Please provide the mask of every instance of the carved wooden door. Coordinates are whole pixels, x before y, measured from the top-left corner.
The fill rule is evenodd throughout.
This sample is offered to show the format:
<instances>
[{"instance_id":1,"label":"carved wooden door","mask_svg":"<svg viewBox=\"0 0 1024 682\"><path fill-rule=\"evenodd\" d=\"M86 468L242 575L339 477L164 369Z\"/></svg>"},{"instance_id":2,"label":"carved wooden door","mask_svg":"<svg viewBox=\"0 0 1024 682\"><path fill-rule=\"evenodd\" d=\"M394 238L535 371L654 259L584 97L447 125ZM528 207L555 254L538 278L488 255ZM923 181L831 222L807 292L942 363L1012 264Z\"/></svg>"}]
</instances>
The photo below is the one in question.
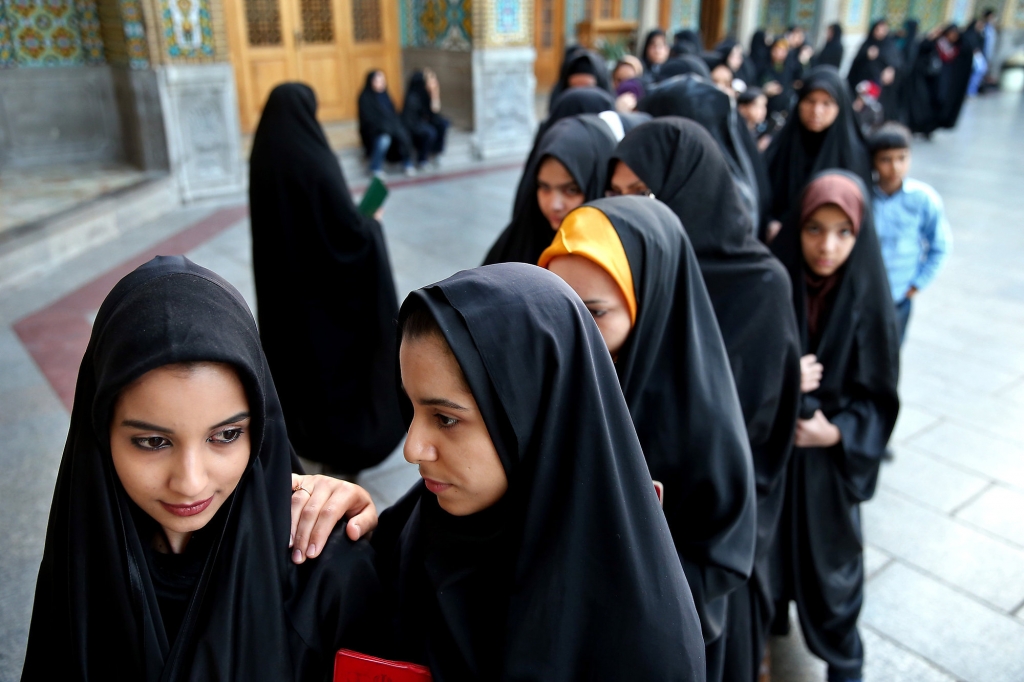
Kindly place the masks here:
<instances>
[{"instance_id":1,"label":"carved wooden door","mask_svg":"<svg viewBox=\"0 0 1024 682\"><path fill-rule=\"evenodd\" d=\"M394 3L383 0L225 0L229 41L237 86L242 128L248 132L255 128L267 96L274 87L283 82L297 80L308 84L315 90L318 100L318 116L323 122L356 118L356 100L369 70L382 69L387 74L392 94L397 97L401 92L399 35Z\"/></svg>"},{"instance_id":2,"label":"carved wooden door","mask_svg":"<svg viewBox=\"0 0 1024 682\"><path fill-rule=\"evenodd\" d=\"M536 52L535 73L538 91L549 91L557 81L564 53L564 0L535 0L535 48Z\"/></svg>"}]
</instances>

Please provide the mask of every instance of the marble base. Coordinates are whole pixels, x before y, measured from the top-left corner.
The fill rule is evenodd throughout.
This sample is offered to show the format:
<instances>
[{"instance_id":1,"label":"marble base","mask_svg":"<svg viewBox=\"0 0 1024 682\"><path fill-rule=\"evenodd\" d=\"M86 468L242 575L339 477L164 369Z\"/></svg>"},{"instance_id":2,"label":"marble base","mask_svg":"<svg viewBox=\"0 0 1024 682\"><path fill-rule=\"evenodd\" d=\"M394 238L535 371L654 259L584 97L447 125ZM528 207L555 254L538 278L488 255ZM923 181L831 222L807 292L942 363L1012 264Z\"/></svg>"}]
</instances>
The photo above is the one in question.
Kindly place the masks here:
<instances>
[{"instance_id":1,"label":"marble base","mask_svg":"<svg viewBox=\"0 0 1024 682\"><path fill-rule=\"evenodd\" d=\"M473 145L476 158L485 159L530 152L536 126L535 104L534 100L536 84L534 73L535 52L532 47L514 47L510 48L490 48L474 50L472 54L473 109L474 129Z\"/></svg>"},{"instance_id":2,"label":"marble base","mask_svg":"<svg viewBox=\"0 0 1024 682\"><path fill-rule=\"evenodd\" d=\"M79 67L17 68L0 71L0 168L24 168L74 163L115 162L124 158L120 119L111 68L107 66L83 66Z\"/></svg>"},{"instance_id":3,"label":"marble base","mask_svg":"<svg viewBox=\"0 0 1024 682\"><path fill-rule=\"evenodd\" d=\"M182 201L187 202L202 198L227 195L241 191L244 186L240 147L241 136L234 78L231 64L161 66L156 69L171 172L179 187Z\"/></svg>"}]
</instances>

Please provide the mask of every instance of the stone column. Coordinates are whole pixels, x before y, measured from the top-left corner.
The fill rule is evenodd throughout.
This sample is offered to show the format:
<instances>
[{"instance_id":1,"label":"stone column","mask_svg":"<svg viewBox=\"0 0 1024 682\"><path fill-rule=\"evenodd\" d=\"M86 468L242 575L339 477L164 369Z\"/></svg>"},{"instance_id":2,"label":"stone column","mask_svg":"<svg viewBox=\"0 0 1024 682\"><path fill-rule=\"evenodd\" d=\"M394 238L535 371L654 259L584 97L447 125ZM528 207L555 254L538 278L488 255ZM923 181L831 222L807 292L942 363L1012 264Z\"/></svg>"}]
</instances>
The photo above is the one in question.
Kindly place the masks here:
<instances>
[{"instance_id":1,"label":"stone column","mask_svg":"<svg viewBox=\"0 0 1024 682\"><path fill-rule=\"evenodd\" d=\"M141 0L159 104L164 126L170 170L176 181L183 201L240 192L244 187L240 127L234 77L229 57L221 0Z\"/></svg>"},{"instance_id":2,"label":"stone column","mask_svg":"<svg viewBox=\"0 0 1024 682\"><path fill-rule=\"evenodd\" d=\"M474 131L473 144L475 156L482 159L529 152L536 126L535 105L535 79L534 72L535 52L532 45L533 4L531 0L473 0L473 36L472 67Z\"/></svg>"},{"instance_id":3,"label":"stone column","mask_svg":"<svg viewBox=\"0 0 1024 682\"><path fill-rule=\"evenodd\" d=\"M637 35L637 56L643 59L645 56L639 53L643 50L645 38L649 32L659 27L661 4L661 0L639 0L638 26ZM672 0L663 0L669 2Z\"/></svg>"}]
</instances>

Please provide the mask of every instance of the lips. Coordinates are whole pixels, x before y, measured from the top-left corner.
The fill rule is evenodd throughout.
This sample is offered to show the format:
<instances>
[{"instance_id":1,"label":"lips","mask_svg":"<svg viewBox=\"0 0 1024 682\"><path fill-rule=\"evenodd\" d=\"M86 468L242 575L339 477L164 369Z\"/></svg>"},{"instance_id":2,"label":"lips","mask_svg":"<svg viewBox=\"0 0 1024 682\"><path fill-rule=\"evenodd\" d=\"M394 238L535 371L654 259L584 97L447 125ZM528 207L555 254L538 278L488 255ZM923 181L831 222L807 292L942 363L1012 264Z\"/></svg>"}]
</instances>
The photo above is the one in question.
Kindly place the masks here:
<instances>
[{"instance_id":1,"label":"lips","mask_svg":"<svg viewBox=\"0 0 1024 682\"><path fill-rule=\"evenodd\" d=\"M422 477L425 485L429 491L436 495L443 493L452 487L452 484L443 483L426 477Z\"/></svg>"},{"instance_id":2,"label":"lips","mask_svg":"<svg viewBox=\"0 0 1024 682\"><path fill-rule=\"evenodd\" d=\"M177 516L186 517L197 515L207 509L212 502L213 496L208 499L192 503L179 505L171 504L165 502L161 502L164 508L169 512Z\"/></svg>"}]
</instances>

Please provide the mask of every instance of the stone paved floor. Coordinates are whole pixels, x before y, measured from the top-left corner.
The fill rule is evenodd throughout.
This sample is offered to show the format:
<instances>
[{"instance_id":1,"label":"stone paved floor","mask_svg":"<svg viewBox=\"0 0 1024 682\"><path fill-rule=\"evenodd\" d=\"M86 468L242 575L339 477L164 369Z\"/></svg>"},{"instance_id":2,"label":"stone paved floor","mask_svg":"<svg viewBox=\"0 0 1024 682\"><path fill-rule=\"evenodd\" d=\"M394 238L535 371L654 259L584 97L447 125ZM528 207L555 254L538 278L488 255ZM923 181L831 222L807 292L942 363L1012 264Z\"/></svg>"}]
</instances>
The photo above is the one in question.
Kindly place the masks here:
<instances>
[{"instance_id":1,"label":"stone paved floor","mask_svg":"<svg viewBox=\"0 0 1024 682\"><path fill-rule=\"evenodd\" d=\"M903 356L902 410L895 437L896 460L884 468L876 498L864 507L868 584L861 624L867 651L866 679L872 682L1022 682L1024 675L1024 276L1019 264L1024 256L1024 100L994 98L968 103L959 130L916 144L914 176L933 184L944 197L956 239L954 257L933 287L917 300ZM153 252L181 252L230 279L253 303L248 226L239 201L182 208L68 263L44 277L0 295L0 548L0 682L18 679L49 503L68 425L66 375L77 373L76 335L87 331L96 307L117 275ZM477 263L507 219L519 169L493 165L474 174L446 173L394 188L387 206L385 229L400 295ZM805 652L795 628L792 636L772 642L776 682L823 681L823 666ZM398 452L359 479L382 507L394 501L418 476ZM54 350L50 341L60 337L68 347Z\"/></svg>"}]
</instances>

